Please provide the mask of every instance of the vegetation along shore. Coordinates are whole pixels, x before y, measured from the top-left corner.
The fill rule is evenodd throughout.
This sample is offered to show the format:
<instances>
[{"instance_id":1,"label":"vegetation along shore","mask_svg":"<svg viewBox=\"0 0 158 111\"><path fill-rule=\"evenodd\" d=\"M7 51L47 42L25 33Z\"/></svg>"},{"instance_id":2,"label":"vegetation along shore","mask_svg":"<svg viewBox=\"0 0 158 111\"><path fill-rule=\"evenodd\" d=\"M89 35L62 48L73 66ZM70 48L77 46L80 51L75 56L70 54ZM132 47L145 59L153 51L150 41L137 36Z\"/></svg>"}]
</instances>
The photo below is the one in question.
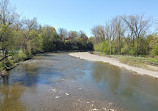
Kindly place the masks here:
<instances>
[{"instance_id":1,"label":"vegetation along shore","mask_svg":"<svg viewBox=\"0 0 158 111\"><path fill-rule=\"evenodd\" d=\"M19 61L23 61L32 58L36 54L43 52L62 51L66 50L68 51L72 51L76 50L81 51L89 50L94 51L101 53L105 55L112 56L122 55L127 57L121 59L123 63L129 60L133 59L145 62L150 63L156 67L158 64L158 38L157 31L149 31L155 29L151 28L153 25L152 19L146 16L142 15L127 15L114 17L111 21L106 23L106 25L99 25L95 26L91 29L93 36L89 37L82 31L76 32L78 31L68 31L64 28L60 28L57 30L52 26L46 25L42 26L37 20L37 18L30 19L22 18L13 9L9 4L8 0L1 0L0 7L0 66L0 70L1 74L5 74L7 70L13 68ZM144 57L145 59L140 59L140 57ZM134 64L133 61L128 64ZM126 56L132 56L130 58ZM147 60L146 58L151 58Z\"/></svg>"}]
</instances>

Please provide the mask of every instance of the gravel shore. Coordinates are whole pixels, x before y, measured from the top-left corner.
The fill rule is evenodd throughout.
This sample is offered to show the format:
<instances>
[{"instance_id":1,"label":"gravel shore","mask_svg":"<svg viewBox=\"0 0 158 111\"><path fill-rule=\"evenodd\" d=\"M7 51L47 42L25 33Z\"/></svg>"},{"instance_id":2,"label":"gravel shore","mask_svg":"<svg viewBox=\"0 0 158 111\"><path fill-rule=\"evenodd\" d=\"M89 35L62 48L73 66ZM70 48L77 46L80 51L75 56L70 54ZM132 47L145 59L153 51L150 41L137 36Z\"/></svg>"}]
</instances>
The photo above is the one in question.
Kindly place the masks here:
<instances>
[{"instance_id":1,"label":"gravel shore","mask_svg":"<svg viewBox=\"0 0 158 111\"><path fill-rule=\"evenodd\" d=\"M69 55L75 57L86 60L91 61L99 61L111 64L117 66L121 68L124 68L133 72L135 72L142 75L148 75L153 77L158 78L158 71L153 71L146 69L141 68L132 66L122 63L118 60L115 58L111 58L103 56L102 56L91 54L87 52L78 52L74 53L69 53Z\"/></svg>"}]
</instances>

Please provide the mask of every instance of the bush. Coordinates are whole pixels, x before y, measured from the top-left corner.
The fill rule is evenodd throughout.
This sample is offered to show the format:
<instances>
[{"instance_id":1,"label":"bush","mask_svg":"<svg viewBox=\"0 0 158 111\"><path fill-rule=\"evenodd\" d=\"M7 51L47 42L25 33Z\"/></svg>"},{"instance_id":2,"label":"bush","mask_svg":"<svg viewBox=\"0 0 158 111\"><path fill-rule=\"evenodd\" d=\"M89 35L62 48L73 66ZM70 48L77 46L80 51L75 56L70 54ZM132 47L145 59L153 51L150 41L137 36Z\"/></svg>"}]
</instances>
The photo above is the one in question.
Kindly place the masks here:
<instances>
[{"instance_id":1,"label":"bush","mask_svg":"<svg viewBox=\"0 0 158 111\"><path fill-rule=\"evenodd\" d=\"M129 55L137 55L137 48L135 47L131 47L129 50Z\"/></svg>"},{"instance_id":2,"label":"bush","mask_svg":"<svg viewBox=\"0 0 158 111\"><path fill-rule=\"evenodd\" d=\"M94 46L94 50L99 51L97 52L102 52L106 54L109 54L110 52L109 48L110 50L110 46L107 41L103 41L105 42L99 43L99 44Z\"/></svg>"},{"instance_id":3,"label":"bush","mask_svg":"<svg viewBox=\"0 0 158 111\"><path fill-rule=\"evenodd\" d=\"M15 63L21 61L22 61L28 58L28 56L21 50L20 50L15 54L13 55L13 59Z\"/></svg>"},{"instance_id":4,"label":"bush","mask_svg":"<svg viewBox=\"0 0 158 111\"><path fill-rule=\"evenodd\" d=\"M154 45L152 51L152 55L157 56L158 54L158 43Z\"/></svg>"}]
</instances>

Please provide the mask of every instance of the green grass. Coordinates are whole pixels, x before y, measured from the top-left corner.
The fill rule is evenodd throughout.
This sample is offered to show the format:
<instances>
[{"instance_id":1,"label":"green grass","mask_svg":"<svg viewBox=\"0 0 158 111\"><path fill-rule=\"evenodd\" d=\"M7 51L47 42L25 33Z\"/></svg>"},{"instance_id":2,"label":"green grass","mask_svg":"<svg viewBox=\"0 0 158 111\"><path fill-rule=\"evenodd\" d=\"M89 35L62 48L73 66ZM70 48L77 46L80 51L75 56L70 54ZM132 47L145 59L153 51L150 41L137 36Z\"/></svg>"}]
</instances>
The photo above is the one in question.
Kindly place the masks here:
<instances>
[{"instance_id":1,"label":"green grass","mask_svg":"<svg viewBox=\"0 0 158 111\"><path fill-rule=\"evenodd\" d=\"M93 52L93 54L95 54L109 57L114 58L116 58L120 60L120 62L133 66L138 67L149 69L152 70L146 65L149 65L158 66L158 57L137 57L133 56L119 55L107 55L103 53L99 52Z\"/></svg>"},{"instance_id":2,"label":"green grass","mask_svg":"<svg viewBox=\"0 0 158 111\"><path fill-rule=\"evenodd\" d=\"M119 56L117 57L116 55L116 57L121 59L122 60L127 60L134 61L138 63L145 63L146 64L158 66L158 60L155 56L155 58L145 57L140 57L126 56Z\"/></svg>"}]
</instances>

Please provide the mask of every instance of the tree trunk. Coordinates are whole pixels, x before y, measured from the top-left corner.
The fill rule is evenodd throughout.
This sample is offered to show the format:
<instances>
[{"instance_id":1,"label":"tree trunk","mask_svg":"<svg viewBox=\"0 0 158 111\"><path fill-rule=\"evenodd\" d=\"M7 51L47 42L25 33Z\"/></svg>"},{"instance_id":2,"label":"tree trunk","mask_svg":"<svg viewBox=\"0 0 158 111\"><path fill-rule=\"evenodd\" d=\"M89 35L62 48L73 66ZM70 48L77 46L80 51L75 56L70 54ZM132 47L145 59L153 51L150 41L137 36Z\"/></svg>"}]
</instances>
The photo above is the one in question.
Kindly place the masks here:
<instances>
[{"instance_id":1,"label":"tree trunk","mask_svg":"<svg viewBox=\"0 0 158 111\"><path fill-rule=\"evenodd\" d=\"M111 45L111 36L109 41L110 45L110 56L112 53L111 48L112 50Z\"/></svg>"}]
</instances>

